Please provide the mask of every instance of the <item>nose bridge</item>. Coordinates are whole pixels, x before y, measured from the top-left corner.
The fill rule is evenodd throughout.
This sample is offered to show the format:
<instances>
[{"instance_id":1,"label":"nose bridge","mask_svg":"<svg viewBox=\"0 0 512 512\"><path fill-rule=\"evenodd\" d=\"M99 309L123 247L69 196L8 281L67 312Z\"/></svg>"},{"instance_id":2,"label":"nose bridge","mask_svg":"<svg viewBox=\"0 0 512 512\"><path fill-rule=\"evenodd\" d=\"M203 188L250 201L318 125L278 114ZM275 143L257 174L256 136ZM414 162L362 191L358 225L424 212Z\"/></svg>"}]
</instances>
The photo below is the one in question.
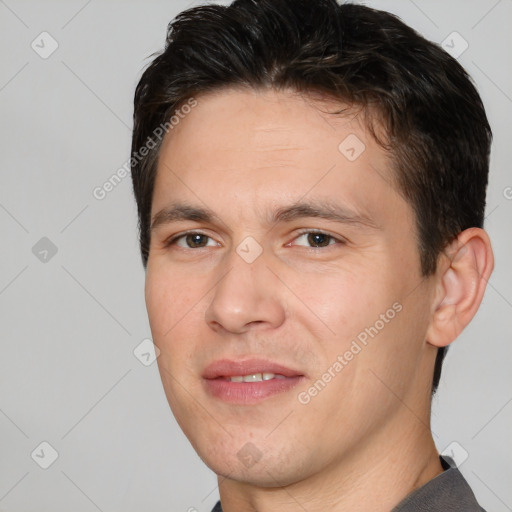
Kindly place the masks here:
<instances>
[{"instance_id":1,"label":"nose bridge","mask_svg":"<svg viewBox=\"0 0 512 512\"><path fill-rule=\"evenodd\" d=\"M225 329L232 332L243 332L248 329L250 324L263 323L276 327L284 320L284 308L276 284L276 278L267 267L269 257L258 242L253 237L248 237L231 251L225 262L225 272L214 288L205 315L206 322L213 328L221 326Z\"/></svg>"}]
</instances>

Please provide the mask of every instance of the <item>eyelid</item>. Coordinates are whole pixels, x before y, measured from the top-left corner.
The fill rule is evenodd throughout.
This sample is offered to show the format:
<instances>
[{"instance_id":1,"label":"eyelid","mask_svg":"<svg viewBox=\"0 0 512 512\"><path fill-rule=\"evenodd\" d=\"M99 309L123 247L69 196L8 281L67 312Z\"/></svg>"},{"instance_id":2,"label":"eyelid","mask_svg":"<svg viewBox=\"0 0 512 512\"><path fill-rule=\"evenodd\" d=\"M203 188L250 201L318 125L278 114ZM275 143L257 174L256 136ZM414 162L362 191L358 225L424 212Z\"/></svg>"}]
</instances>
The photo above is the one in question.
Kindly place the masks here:
<instances>
[{"instance_id":1,"label":"eyelid","mask_svg":"<svg viewBox=\"0 0 512 512\"><path fill-rule=\"evenodd\" d=\"M199 230L190 230L182 232L172 235L166 239L165 239L163 243L166 248L172 245L176 245L176 242L180 239L192 234L202 235L218 243L212 236ZM199 249L203 248L207 247L200 247ZM197 250L198 248L193 249Z\"/></svg>"},{"instance_id":2,"label":"eyelid","mask_svg":"<svg viewBox=\"0 0 512 512\"><path fill-rule=\"evenodd\" d=\"M334 235L327 231L320 229L312 228L306 229L306 228L299 231L294 237L292 241L286 244L287 246L289 245L298 238L306 234L312 233L325 235L336 241L338 243L343 245L349 243L346 239L337 235ZM306 247L306 248L315 250L324 249L324 250L328 247L336 244L329 244L328 246L322 247Z\"/></svg>"}]
</instances>

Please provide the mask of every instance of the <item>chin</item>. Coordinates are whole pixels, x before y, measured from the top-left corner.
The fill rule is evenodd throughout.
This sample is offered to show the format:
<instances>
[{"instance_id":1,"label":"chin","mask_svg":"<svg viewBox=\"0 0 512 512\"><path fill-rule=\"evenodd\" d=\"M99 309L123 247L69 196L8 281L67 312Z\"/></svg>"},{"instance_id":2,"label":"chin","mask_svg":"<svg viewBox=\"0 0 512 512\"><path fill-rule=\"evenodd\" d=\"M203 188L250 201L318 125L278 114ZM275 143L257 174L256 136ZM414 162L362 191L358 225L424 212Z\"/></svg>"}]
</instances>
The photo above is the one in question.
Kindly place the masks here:
<instances>
[{"instance_id":1,"label":"chin","mask_svg":"<svg viewBox=\"0 0 512 512\"><path fill-rule=\"evenodd\" d=\"M297 456L300 448L289 446L284 446L282 440L277 440L273 445L263 434L261 438L253 435L253 441L248 441L246 436L237 438L226 435L222 440L216 439L213 443L209 443L203 438L197 443L192 443L196 451L205 464L217 475L228 479L261 487L273 488L292 484L305 478L305 468L311 467Z\"/></svg>"}]
</instances>

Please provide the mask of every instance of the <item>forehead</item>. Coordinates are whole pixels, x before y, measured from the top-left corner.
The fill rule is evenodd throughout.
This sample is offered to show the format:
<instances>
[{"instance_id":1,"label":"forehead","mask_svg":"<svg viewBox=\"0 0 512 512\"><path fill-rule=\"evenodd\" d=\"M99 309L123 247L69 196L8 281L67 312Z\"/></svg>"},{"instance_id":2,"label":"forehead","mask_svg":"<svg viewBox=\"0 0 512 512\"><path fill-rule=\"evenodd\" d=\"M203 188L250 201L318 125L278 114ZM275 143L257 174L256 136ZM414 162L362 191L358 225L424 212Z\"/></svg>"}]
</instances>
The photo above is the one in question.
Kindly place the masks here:
<instances>
[{"instance_id":1,"label":"forehead","mask_svg":"<svg viewBox=\"0 0 512 512\"><path fill-rule=\"evenodd\" d=\"M338 201L370 217L378 217L384 209L391 213L393 209L403 215L403 201L392 182L393 175L389 156L374 140L362 121L360 112L348 109L343 105L290 91L240 89L225 89L197 97L197 103L165 137L160 152L153 202L153 213L167 202L185 198L196 203L203 201L214 209L238 208L245 215L244 205L251 205L252 210L267 210L270 204L278 205L285 200L289 203L305 197L320 200ZM332 114L345 108L342 114Z\"/></svg>"}]
</instances>

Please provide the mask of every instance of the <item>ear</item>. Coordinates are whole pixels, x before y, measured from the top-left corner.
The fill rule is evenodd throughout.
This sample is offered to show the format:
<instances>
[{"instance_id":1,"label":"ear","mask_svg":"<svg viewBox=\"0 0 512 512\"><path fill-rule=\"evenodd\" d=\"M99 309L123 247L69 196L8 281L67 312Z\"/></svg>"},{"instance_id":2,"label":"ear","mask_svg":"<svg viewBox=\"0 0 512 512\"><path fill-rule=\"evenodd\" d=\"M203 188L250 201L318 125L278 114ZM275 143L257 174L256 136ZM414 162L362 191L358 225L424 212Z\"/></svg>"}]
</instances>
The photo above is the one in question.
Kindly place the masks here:
<instances>
[{"instance_id":1,"label":"ear","mask_svg":"<svg viewBox=\"0 0 512 512\"><path fill-rule=\"evenodd\" d=\"M436 347L445 347L455 340L475 315L481 303L487 283L494 266L494 260L492 248L488 235L482 228L471 228L461 232L443 253L439 261L437 272L435 296L431 321L427 330L426 341Z\"/></svg>"}]
</instances>

